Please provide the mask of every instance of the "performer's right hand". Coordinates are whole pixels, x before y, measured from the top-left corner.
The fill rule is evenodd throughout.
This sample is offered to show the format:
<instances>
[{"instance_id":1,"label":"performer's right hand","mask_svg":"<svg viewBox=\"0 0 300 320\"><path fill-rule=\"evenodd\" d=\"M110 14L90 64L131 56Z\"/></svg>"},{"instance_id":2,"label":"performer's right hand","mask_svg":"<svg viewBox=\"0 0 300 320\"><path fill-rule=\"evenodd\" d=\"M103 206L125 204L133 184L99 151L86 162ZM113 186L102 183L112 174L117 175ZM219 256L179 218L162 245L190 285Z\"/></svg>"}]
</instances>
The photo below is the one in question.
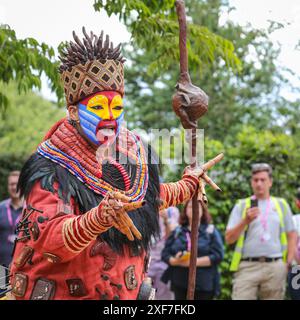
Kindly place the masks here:
<instances>
[{"instance_id":1,"label":"performer's right hand","mask_svg":"<svg viewBox=\"0 0 300 320\"><path fill-rule=\"evenodd\" d=\"M137 229L129 216L128 217L127 211L131 211L141 207L144 203L143 201L137 202L130 202L130 198L121 193L117 192L109 191L101 202L99 207L101 216L101 219L107 220L105 221L110 224L122 233L127 236L130 241L133 241L135 236L139 240L143 238L141 234Z\"/></svg>"}]
</instances>

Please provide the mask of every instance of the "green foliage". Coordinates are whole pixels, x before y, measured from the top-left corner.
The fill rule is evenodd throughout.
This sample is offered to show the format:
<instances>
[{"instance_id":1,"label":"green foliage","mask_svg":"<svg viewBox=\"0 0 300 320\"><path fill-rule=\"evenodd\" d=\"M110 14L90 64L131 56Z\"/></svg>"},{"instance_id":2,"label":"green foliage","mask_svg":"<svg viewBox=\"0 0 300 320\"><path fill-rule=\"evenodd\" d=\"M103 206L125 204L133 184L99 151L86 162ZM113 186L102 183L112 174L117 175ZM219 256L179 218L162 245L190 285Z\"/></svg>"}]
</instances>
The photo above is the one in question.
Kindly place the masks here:
<instances>
[{"instance_id":1,"label":"green foliage","mask_svg":"<svg viewBox=\"0 0 300 320\"><path fill-rule=\"evenodd\" d=\"M139 127L146 130L152 128L164 128L179 127L179 121L173 111L171 104L172 91L176 81L173 76L169 74L161 75L158 80L155 75L149 75L147 67L150 61L155 61L155 55L150 53L144 54L136 54L136 50L132 51L127 50L126 56L132 63L131 67L126 67L125 71L126 101L126 111L125 116L128 123L129 127Z\"/></svg>"},{"instance_id":2,"label":"green foliage","mask_svg":"<svg viewBox=\"0 0 300 320\"><path fill-rule=\"evenodd\" d=\"M34 38L28 38L21 40L17 38L15 32L6 25L0 25L0 83L8 83L13 80L17 85L18 91L19 93L26 92L34 88L41 89L41 74L44 72L50 82L52 92L55 92L60 102L63 96L63 90L60 83L59 73L57 72L58 63L54 61L54 49L43 43L38 43ZM2 108L2 113L9 104L9 100L3 90L0 94L0 108Z\"/></svg>"},{"instance_id":3,"label":"green foliage","mask_svg":"<svg viewBox=\"0 0 300 320\"><path fill-rule=\"evenodd\" d=\"M179 29L175 9L175 0L165 1L148 1L132 0L122 1L108 0L104 1L100 0L96 0L94 4L94 8L99 11L103 8L109 15L118 14L119 18L127 27L132 36L132 42L140 49L148 53L152 54L154 58L148 66L148 72L156 75L163 70L167 70L173 66L175 62L179 61L178 38ZM207 27L191 22L188 25L188 35L187 44L189 55L189 63L195 68L202 70L206 64L213 64L216 59L220 58L230 67L236 71L241 70L241 63L234 52L234 47L232 43L219 35L212 32Z\"/></svg>"},{"instance_id":4,"label":"green foliage","mask_svg":"<svg viewBox=\"0 0 300 320\"><path fill-rule=\"evenodd\" d=\"M0 84L0 88L6 95L10 102L5 113L0 121L0 199L7 197L7 176L10 171L21 169L25 161L36 148L46 133L55 122L65 116L65 112L46 100L34 93L18 94L17 84L12 83L9 85Z\"/></svg>"},{"instance_id":5,"label":"green foliage","mask_svg":"<svg viewBox=\"0 0 300 320\"><path fill-rule=\"evenodd\" d=\"M23 94L18 94L17 85L11 84L9 86L5 85L0 85L0 90L5 92L11 104L7 109L4 117L0 122L0 143L1 157L4 155L23 158L28 156L34 150L45 134L54 123L65 116L65 112L41 97L33 93Z\"/></svg>"},{"instance_id":6,"label":"green foliage","mask_svg":"<svg viewBox=\"0 0 300 320\"><path fill-rule=\"evenodd\" d=\"M210 97L208 113L199 122L199 127L205 129L205 135L215 139L221 137L231 143L231 138L239 132L243 124L254 126L258 130L271 129L281 131L283 127L288 132L299 133L300 106L299 101L291 101L281 96L281 90L285 87L293 88L287 77L290 71L280 69L277 65L277 60L280 50L274 48L273 44L264 30L257 30L250 26L242 27L230 21L220 24L220 13L233 10L226 2L218 0L186 0L186 6L189 18L193 25L200 25L231 41L236 49L236 53L243 64L243 70L237 74L226 68L221 58L217 58L213 64L206 64L200 72L198 66L194 63L190 63L190 72L193 83L201 86ZM141 50L136 44L133 48L126 48L126 56L131 63L126 69L126 93L128 109L127 119L132 127L137 126L144 129L153 128L166 128L179 127L180 123L174 114L171 105L171 100L178 77L179 69L177 62L171 55L169 59L173 63L166 72L159 67L160 76L148 72L148 68L153 62L160 63L155 52ZM299 92L299 88L294 88L294 92ZM198 43L191 43L193 47Z\"/></svg>"}]
</instances>

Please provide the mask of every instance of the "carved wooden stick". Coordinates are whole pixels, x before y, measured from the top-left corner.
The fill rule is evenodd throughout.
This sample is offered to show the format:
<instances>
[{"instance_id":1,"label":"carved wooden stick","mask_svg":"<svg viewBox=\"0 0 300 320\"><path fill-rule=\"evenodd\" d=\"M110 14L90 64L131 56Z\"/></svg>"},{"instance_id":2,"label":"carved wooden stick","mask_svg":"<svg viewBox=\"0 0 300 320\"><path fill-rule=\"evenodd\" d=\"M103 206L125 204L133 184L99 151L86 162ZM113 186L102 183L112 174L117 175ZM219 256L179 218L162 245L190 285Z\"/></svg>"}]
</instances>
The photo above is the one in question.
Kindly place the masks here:
<instances>
[{"instance_id":1,"label":"carved wooden stick","mask_svg":"<svg viewBox=\"0 0 300 320\"><path fill-rule=\"evenodd\" d=\"M196 166L196 149L196 136L195 132L197 126L196 122L191 120L188 114L184 114L184 110L182 108L182 102L184 98L187 105L191 102L189 97L184 95L180 91L180 84L184 87L191 83L189 74L188 73L188 54L186 44L186 38L187 30L185 9L184 0L177 0L175 4L178 17L179 27L180 68L180 77L179 82L176 87L178 91L173 98L173 108L175 112L180 118L184 128L192 128L193 132L191 156L191 166L194 167ZM191 239L191 256L189 270L189 279L187 295L187 300L193 300L194 296L196 275L196 267L198 243L198 230L200 214L199 203L196 194L192 200L192 208L193 214L192 218Z\"/></svg>"},{"instance_id":2,"label":"carved wooden stick","mask_svg":"<svg viewBox=\"0 0 300 320\"><path fill-rule=\"evenodd\" d=\"M187 36L187 29L186 18L184 1L182 0L177 0L175 3L176 8L178 17L179 27L179 37L180 59L180 82L191 82L188 70L188 54L186 42Z\"/></svg>"}]
</instances>

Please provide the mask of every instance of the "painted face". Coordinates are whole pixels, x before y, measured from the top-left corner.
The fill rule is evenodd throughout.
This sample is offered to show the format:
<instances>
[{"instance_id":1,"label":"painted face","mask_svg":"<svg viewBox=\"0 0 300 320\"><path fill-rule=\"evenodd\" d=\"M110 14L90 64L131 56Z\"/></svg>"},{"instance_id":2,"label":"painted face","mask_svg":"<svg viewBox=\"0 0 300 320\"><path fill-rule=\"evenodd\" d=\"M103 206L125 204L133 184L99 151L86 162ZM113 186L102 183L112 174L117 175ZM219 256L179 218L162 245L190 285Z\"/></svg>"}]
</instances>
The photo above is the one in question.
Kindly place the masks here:
<instances>
[{"instance_id":1,"label":"painted face","mask_svg":"<svg viewBox=\"0 0 300 320\"><path fill-rule=\"evenodd\" d=\"M102 91L91 96L79 102L78 107L80 124L83 131L87 138L95 144L100 145L106 143L112 143L118 135L124 116L123 105L123 100L120 94L114 91Z\"/></svg>"}]
</instances>

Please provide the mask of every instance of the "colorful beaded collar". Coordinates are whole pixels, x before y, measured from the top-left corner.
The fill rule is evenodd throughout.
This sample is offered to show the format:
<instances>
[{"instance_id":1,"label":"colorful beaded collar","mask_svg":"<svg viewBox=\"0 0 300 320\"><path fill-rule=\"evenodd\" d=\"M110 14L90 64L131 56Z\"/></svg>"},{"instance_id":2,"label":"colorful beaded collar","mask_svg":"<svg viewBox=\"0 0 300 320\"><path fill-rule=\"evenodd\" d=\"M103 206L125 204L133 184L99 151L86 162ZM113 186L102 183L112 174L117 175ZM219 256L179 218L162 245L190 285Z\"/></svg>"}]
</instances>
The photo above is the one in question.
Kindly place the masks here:
<instances>
[{"instance_id":1,"label":"colorful beaded collar","mask_svg":"<svg viewBox=\"0 0 300 320\"><path fill-rule=\"evenodd\" d=\"M119 135L118 151L130 159L136 166L136 172L135 179L130 189L130 180L124 167L119 163L112 159L108 158L109 162L115 166L119 171L123 178L125 186L125 191L114 187L102 179L102 170L96 158L96 153L97 149L91 146L77 131L74 127L69 124L66 120L60 125L50 138L39 145L37 152L44 157L62 166L88 187L96 193L105 196L108 191L122 191L134 201L143 200L147 190L149 177L145 150L140 138L126 129L122 128Z\"/></svg>"}]
</instances>

